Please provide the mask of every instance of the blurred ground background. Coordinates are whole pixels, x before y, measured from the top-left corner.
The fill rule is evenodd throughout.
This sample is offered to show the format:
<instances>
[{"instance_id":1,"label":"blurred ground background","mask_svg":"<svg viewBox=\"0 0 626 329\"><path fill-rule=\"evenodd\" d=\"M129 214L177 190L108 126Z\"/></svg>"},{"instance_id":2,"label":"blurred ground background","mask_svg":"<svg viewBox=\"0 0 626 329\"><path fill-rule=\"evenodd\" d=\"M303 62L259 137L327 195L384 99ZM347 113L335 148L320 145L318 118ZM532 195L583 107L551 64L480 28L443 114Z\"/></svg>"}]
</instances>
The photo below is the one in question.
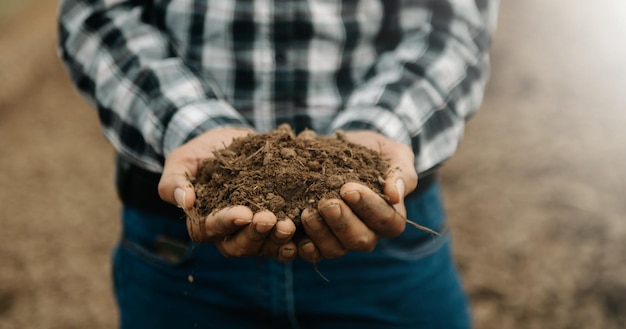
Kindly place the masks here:
<instances>
[{"instance_id":1,"label":"blurred ground background","mask_svg":"<svg viewBox=\"0 0 626 329\"><path fill-rule=\"evenodd\" d=\"M502 1L499 28L493 50L493 74L482 111L468 124L466 136L456 157L445 166L442 177L458 262L472 300L476 329L626 328L626 158L626 2L620 0ZM39 0L19 1L1 0L0 15L0 328L114 328L117 320L109 278L109 258L119 230L118 217L119 205L113 190L113 152L99 132L96 114L75 94L55 54L55 2Z\"/></svg>"}]
</instances>

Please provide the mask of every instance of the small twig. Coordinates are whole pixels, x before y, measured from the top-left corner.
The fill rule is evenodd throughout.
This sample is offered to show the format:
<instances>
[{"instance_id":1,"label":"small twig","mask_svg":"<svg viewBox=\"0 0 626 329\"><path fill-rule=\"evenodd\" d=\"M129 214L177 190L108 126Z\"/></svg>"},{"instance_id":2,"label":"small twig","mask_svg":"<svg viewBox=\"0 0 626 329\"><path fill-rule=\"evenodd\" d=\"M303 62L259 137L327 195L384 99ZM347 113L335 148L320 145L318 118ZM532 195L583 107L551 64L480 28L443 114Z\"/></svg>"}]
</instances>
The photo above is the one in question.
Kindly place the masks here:
<instances>
[{"instance_id":1,"label":"small twig","mask_svg":"<svg viewBox=\"0 0 626 329\"><path fill-rule=\"evenodd\" d=\"M418 224L406 218L404 218L407 223L411 225L420 230L427 232L436 236L437 236L441 235L437 232L431 229L424 226Z\"/></svg>"},{"instance_id":2,"label":"small twig","mask_svg":"<svg viewBox=\"0 0 626 329\"><path fill-rule=\"evenodd\" d=\"M322 274L320 270L318 269L317 264L318 263L313 263L313 266L315 271L324 281L329 282L330 282L330 280Z\"/></svg>"},{"instance_id":3,"label":"small twig","mask_svg":"<svg viewBox=\"0 0 626 329\"><path fill-rule=\"evenodd\" d=\"M391 204L388 202L389 206L402 218L409 224L414 227L420 230L424 231L433 235L437 236L441 235L439 233L429 228L419 224L411 220L410 220L398 212L398 210Z\"/></svg>"},{"instance_id":4,"label":"small twig","mask_svg":"<svg viewBox=\"0 0 626 329\"><path fill-rule=\"evenodd\" d=\"M258 154L265 149L267 144L260 147L260 148L248 157L247 156L246 161L252 158L253 157Z\"/></svg>"},{"instance_id":5,"label":"small twig","mask_svg":"<svg viewBox=\"0 0 626 329\"><path fill-rule=\"evenodd\" d=\"M214 151L213 153L215 157L216 160L220 162L224 168L228 169L232 171L238 170L232 166L218 151Z\"/></svg>"}]
</instances>

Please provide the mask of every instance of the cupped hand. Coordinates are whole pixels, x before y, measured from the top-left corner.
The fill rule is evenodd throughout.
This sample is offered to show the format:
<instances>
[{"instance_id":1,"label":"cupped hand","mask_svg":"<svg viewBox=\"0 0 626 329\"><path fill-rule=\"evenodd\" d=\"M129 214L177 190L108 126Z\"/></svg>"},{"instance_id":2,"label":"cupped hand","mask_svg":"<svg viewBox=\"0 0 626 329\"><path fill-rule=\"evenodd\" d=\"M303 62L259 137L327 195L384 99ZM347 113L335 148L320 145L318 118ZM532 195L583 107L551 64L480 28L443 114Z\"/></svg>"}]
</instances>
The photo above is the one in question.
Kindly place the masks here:
<instances>
[{"instance_id":1,"label":"cupped hand","mask_svg":"<svg viewBox=\"0 0 626 329\"><path fill-rule=\"evenodd\" d=\"M266 211L254 213L248 208L243 206L237 206L220 210L207 216L194 216L191 210L196 198L194 189L187 177L195 177L204 159L213 157L213 151L227 147L235 138L245 136L254 132L248 129L240 128L224 128L210 130L174 150L167 156L158 189L160 197L165 201L179 206L187 212L187 226L190 237L195 242L203 243L212 242L225 257L262 256L271 257L281 261L288 261L296 258L297 248L291 238L295 232L295 226L291 220L284 220L278 221L273 213Z\"/></svg>"},{"instance_id":2,"label":"cupped hand","mask_svg":"<svg viewBox=\"0 0 626 329\"><path fill-rule=\"evenodd\" d=\"M310 262L318 262L325 257L329 259L340 257L351 251L372 251L381 237L394 237L400 235L406 227L406 210L404 206L404 197L414 190L417 185L417 175L414 165L414 154L409 146L391 140L380 134L370 131L345 132L347 140L353 143L365 146L379 152L382 158L388 161L391 169L385 178L384 192L392 206L374 191L358 183L347 183L342 186L340 193L341 199L326 199L319 202L316 209L306 209L302 214L302 221L304 229L308 237L300 241L298 245L298 255Z\"/></svg>"},{"instance_id":3,"label":"cupped hand","mask_svg":"<svg viewBox=\"0 0 626 329\"><path fill-rule=\"evenodd\" d=\"M231 144L234 139L254 133L252 130L245 128L222 128L220 129L212 129L194 138L183 145L173 150L166 158L163 172L159 183L158 190L160 197L165 201L176 205L184 209L191 209L195 202L195 192L193 187L189 181L189 177L195 177L204 159L214 157L213 152L226 147Z\"/></svg>"},{"instance_id":4,"label":"cupped hand","mask_svg":"<svg viewBox=\"0 0 626 329\"><path fill-rule=\"evenodd\" d=\"M295 243L291 240L296 229L295 224L290 220L278 220L272 212L266 210L254 213L246 206L235 206L220 210L207 216L195 216L191 214L187 216L187 225L189 234L193 241L201 243L212 242L224 256L231 257L260 256L274 258L280 261L289 261L295 259L297 250Z\"/></svg>"}]
</instances>

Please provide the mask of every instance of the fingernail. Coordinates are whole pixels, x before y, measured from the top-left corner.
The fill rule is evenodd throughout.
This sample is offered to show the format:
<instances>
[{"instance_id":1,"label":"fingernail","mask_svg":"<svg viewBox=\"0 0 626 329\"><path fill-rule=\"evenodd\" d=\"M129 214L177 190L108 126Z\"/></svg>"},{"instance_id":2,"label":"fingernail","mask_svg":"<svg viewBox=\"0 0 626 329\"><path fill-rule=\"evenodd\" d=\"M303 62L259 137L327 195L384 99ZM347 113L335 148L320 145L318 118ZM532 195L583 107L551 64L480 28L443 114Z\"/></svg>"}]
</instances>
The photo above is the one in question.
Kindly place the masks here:
<instances>
[{"instance_id":1,"label":"fingernail","mask_svg":"<svg viewBox=\"0 0 626 329\"><path fill-rule=\"evenodd\" d=\"M347 203L355 204L359 202L361 198L360 192L355 190L351 190L342 194L341 196L343 200L349 202Z\"/></svg>"},{"instance_id":2,"label":"fingernail","mask_svg":"<svg viewBox=\"0 0 626 329\"><path fill-rule=\"evenodd\" d=\"M338 203L334 202L333 202L329 204L320 209L320 210L323 214L325 218L337 218L341 213L341 211Z\"/></svg>"},{"instance_id":3,"label":"fingernail","mask_svg":"<svg viewBox=\"0 0 626 329\"><path fill-rule=\"evenodd\" d=\"M257 223L255 227L255 230L259 233L266 233L270 231L274 226L274 224L270 223Z\"/></svg>"},{"instance_id":4,"label":"fingernail","mask_svg":"<svg viewBox=\"0 0 626 329\"><path fill-rule=\"evenodd\" d=\"M294 256L295 252L295 249L291 248L283 248L281 251L281 255L284 257L288 258Z\"/></svg>"},{"instance_id":5,"label":"fingernail","mask_svg":"<svg viewBox=\"0 0 626 329\"><path fill-rule=\"evenodd\" d=\"M405 184L403 180L402 179L398 179L395 183L397 190L400 199L403 199L405 195Z\"/></svg>"},{"instance_id":6,"label":"fingernail","mask_svg":"<svg viewBox=\"0 0 626 329\"><path fill-rule=\"evenodd\" d=\"M289 232L282 231L280 230L276 230L276 234L275 234L278 239L283 239L287 238L292 234Z\"/></svg>"},{"instance_id":7,"label":"fingernail","mask_svg":"<svg viewBox=\"0 0 626 329\"><path fill-rule=\"evenodd\" d=\"M175 191L174 195L176 203L177 203L178 207L183 208L185 208L185 202L186 192L181 188L176 188Z\"/></svg>"},{"instance_id":8,"label":"fingernail","mask_svg":"<svg viewBox=\"0 0 626 329\"><path fill-rule=\"evenodd\" d=\"M251 220L249 219L244 219L238 218L234 220L234 224L238 226L242 226L247 225L251 223Z\"/></svg>"},{"instance_id":9,"label":"fingernail","mask_svg":"<svg viewBox=\"0 0 626 329\"><path fill-rule=\"evenodd\" d=\"M315 245L312 243L314 242L307 242L301 245L301 247L302 251L306 253L313 253L315 250Z\"/></svg>"},{"instance_id":10,"label":"fingernail","mask_svg":"<svg viewBox=\"0 0 626 329\"><path fill-rule=\"evenodd\" d=\"M308 228L312 230L313 231L318 231L322 229L323 227L322 225L320 216L317 214L313 214L304 220Z\"/></svg>"}]
</instances>

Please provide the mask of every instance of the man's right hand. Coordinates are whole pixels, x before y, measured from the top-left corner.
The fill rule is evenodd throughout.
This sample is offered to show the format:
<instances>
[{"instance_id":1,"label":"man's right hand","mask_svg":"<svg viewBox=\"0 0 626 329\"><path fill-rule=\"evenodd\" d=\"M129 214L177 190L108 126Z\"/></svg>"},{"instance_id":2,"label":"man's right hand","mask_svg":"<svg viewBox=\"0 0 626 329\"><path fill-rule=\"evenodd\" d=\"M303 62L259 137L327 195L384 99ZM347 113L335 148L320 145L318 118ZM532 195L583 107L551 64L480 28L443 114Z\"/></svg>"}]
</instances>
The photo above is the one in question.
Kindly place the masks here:
<instances>
[{"instance_id":1,"label":"man's right hand","mask_svg":"<svg viewBox=\"0 0 626 329\"><path fill-rule=\"evenodd\" d=\"M247 207L241 206L237 206L229 208L222 209L207 216L196 218L187 215L187 225L190 236L194 242L213 242L225 257L262 256L271 257L281 261L290 261L296 257L296 245L291 239L296 230L295 226L291 220L277 220L274 214L268 211L262 211L255 214ZM158 188L160 197L165 201L176 205L186 210L192 209L196 198L194 188L187 178L196 176L204 159L213 157L213 151L224 148L232 143L233 139L255 133L251 130L242 128L225 128L210 130L196 137L173 151L167 156L163 173Z\"/></svg>"}]
</instances>

